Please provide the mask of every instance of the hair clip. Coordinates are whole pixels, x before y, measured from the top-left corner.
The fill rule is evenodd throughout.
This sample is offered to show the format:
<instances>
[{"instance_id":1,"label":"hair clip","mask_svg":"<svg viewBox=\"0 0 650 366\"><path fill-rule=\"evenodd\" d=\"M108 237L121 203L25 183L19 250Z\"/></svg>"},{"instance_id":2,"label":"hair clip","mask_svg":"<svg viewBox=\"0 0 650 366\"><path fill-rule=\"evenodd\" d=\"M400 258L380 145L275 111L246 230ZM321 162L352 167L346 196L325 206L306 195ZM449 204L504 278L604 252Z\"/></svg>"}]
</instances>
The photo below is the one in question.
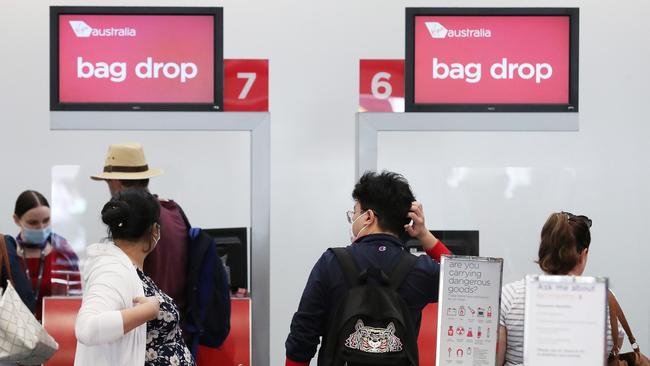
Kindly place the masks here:
<instances>
[{"instance_id":1,"label":"hair clip","mask_svg":"<svg viewBox=\"0 0 650 366\"><path fill-rule=\"evenodd\" d=\"M123 222L119 222L118 225L118 227L122 227L123 226Z\"/></svg>"}]
</instances>

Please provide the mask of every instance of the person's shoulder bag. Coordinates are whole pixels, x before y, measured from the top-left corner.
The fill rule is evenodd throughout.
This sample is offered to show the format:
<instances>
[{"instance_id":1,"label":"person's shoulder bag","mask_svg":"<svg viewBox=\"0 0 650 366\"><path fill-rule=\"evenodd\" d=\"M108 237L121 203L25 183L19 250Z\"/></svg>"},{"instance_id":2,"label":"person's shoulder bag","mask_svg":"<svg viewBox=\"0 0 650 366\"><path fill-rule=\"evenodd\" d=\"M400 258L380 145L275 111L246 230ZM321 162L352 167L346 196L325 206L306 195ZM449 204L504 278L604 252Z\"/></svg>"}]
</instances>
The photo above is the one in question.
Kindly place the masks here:
<instances>
[{"instance_id":1,"label":"person's shoulder bag","mask_svg":"<svg viewBox=\"0 0 650 366\"><path fill-rule=\"evenodd\" d=\"M646 356L642 354L625 316L614 294L610 291L608 294L608 299L611 331L612 333L613 347L608 358L608 366L650 366L650 361ZM632 346L633 352L619 353L621 345L618 342L618 322L619 320L626 334L628 339Z\"/></svg>"},{"instance_id":2,"label":"person's shoulder bag","mask_svg":"<svg viewBox=\"0 0 650 366\"><path fill-rule=\"evenodd\" d=\"M23 302L13 286L11 272L8 259L4 237L0 234L0 245L2 249L1 267L7 269L6 287L0 298L0 341L0 361L7 362L17 362L24 365L36 365L44 363L58 350L58 344L46 331L34 316L31 311Z\"/></svg>"}]
</instances>

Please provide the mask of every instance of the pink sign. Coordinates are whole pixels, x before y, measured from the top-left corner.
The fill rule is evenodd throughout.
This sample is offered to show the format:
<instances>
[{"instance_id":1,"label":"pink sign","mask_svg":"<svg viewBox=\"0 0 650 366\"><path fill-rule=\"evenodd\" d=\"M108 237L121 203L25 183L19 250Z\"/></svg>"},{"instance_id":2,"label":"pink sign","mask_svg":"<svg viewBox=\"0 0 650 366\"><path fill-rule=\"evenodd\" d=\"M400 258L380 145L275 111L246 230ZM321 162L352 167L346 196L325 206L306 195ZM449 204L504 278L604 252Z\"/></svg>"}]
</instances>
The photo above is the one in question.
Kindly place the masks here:
<instances>
[{"instance_id":1,"label":"pink sign","mask_svg":"<svg viewBox=\"0 0 650 366\"><path fill-rule=\"evenodd\" d=\"M565 104L569 102L570 16L415 16L414 102L420 104Z\"/></svg>"},{"instance_id":2,"label":"pink sign","mask_svg":"<svg viewBox=\"0 0 650 366\"><path fill-rule=\"evenodd\" d=\"M214 103L214 17L205 15L66 15L59 16L59 98L61 103Z\"/></svg>"}]
</instances>

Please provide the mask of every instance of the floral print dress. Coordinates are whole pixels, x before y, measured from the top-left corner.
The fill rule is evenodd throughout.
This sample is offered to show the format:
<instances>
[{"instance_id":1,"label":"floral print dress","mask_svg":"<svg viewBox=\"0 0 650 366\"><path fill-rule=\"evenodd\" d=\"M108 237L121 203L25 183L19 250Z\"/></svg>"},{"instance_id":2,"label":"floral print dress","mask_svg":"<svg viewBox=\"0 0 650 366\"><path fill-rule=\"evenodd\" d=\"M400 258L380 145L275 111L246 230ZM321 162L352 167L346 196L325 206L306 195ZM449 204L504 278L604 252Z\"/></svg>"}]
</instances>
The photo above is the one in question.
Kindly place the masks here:
<instances>
[{"instance_id":1,"label":"floral print dress","mask_svg":"<svg viewBox=\"0 0 650 366\"><path fill-rule=\"evenodd\" d=\"M146 297L156 296L160 303L160 311L157 319L147 322L147 332L146 347L145 366L196 366L191 354L183 339L179 323L179 314L176 305L170 297L159 289L153 281L141 271L137 268L137 273L142 281L144 292Z\"/></svg>"}]
</instances>

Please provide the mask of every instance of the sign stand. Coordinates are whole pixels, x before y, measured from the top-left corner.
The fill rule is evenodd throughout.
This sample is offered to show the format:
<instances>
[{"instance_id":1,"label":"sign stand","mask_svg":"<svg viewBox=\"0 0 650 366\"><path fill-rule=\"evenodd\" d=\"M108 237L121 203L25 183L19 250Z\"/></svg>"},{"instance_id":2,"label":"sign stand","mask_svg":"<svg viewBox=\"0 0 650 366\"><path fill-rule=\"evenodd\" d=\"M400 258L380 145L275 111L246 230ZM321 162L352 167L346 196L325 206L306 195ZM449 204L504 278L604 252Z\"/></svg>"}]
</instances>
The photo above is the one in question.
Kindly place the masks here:
<instances>
[{"instance_id":1,"label":"sign stand","mask_svg":"<svg viewBox=\"0 0 650 366\"><path fill-rule=\"evenodd\" d=\"M437 357L436 365L441 366L447 365L472 366L490 366L495 365L502 278L503 259L462 256L442 256L441 267L438 316Z\"/></svg>"},{"instance_id":2,"label":"sign stand","mask_svg":"<svg viewBox=\"0 0 650 366\"><path fill-rule=\"evenodd\" d=\"M608 283L607 278L527 275L526 280L526 295L524 329L524 365L531 366L551 365L556 366L585 366L604 365L606 360L606 320Z\"/></svg>"}]
</instances>

